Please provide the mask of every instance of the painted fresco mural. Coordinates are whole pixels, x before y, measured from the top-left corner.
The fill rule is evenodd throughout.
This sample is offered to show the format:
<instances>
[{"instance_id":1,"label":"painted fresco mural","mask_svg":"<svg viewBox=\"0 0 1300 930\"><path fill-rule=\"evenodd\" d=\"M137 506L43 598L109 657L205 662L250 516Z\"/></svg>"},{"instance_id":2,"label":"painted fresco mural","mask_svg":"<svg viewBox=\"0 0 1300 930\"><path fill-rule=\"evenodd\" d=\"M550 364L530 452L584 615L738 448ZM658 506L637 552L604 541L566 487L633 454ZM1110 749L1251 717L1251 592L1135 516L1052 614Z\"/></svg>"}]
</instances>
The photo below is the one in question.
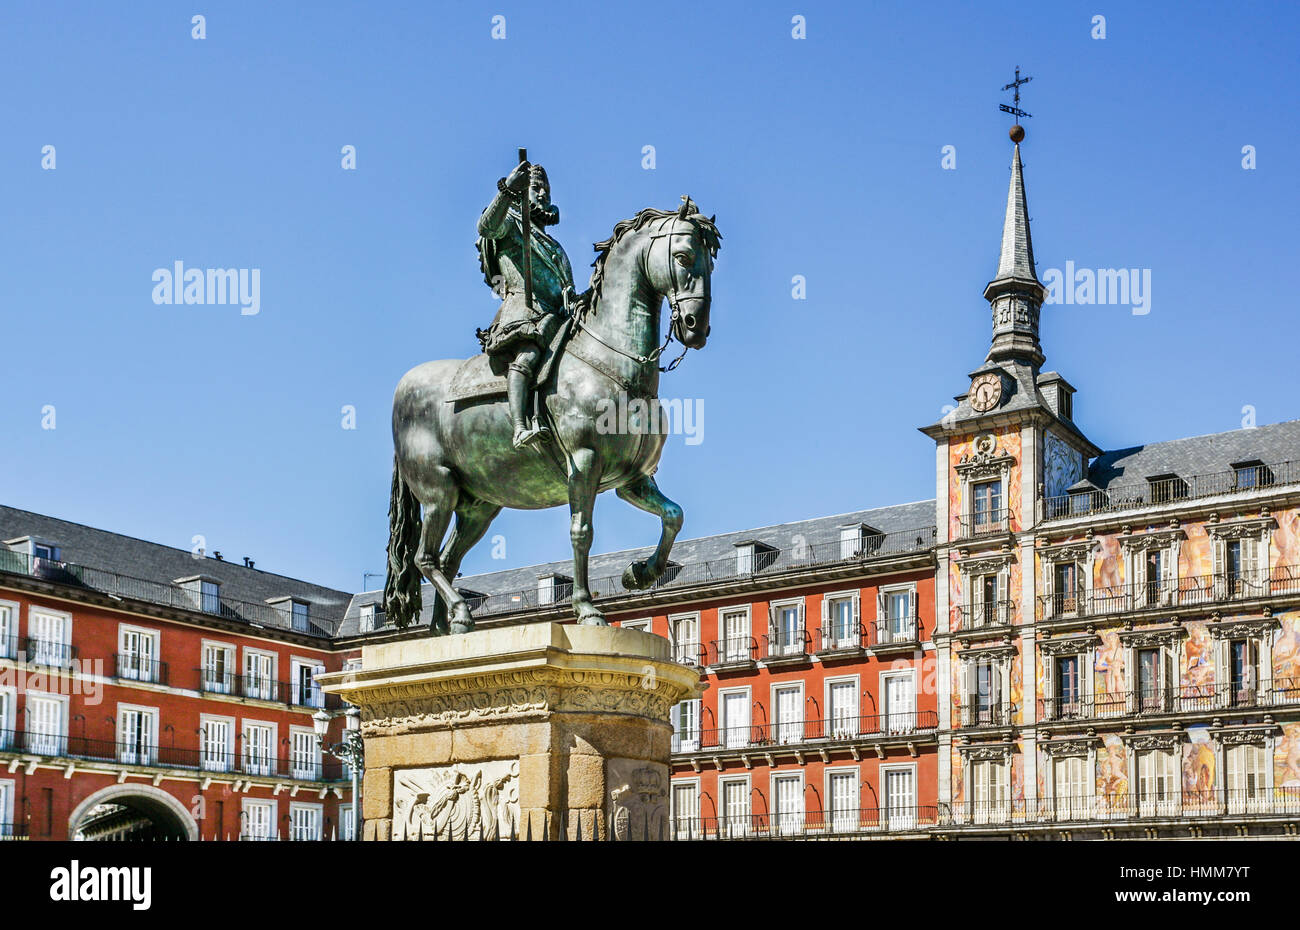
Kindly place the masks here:
<instances>
[{"instance_id":1,"label":"painted fresco mural","mask_svg":"<svg viewBox=\"0 0 1300 930\"><path fill-rule=\"evenodd\" d=\"M1015 463L1010 470L1006 486L1003 490L1003 506L1010 510L1011 527L1015 532L1021 529L1020 512L1021 478L1019 464L1021 460L1021 438L1018 429L991 431L996 441L996 454L1009 454L1015 459ZM948 484L950 539L959 538L961 529L960 518L965 512L964 503L961 497L961 480L955 466L966 456L973 453L976 435L985 435L981 432L953 440L949 445L949 473Z\"/></svg>"},{"instance_id":2,"label":"painted fresco mural","mask_svg":"<svg viewBox=\"0 0 1300 930\"><path fill-rule=\"evenodd\" d=\"M1018 739L1015 743L1011 759L1011 783L1010 787L1013 810L1018 809L1015 802L1023 802L1024 796L1024 747L1023 740Z\"/></svg>"},{"instance_id":3,"label":"painted fresco mural","mask_svg":"<svg viewBox=\"0 0 1300 930\"><path fill-rule=\"evenodd\" d=\"M1213 741L1206 725L1188 727L1188 741L1183 748L1182 771L1182 788L1185 803L1202 804L1208 806L1213 803L1216 784L1216 756Z\"/></svg>"},{"instance_id":4,"label":"painted fresco mural","mask_svg":"<svg viewBox=\"0 0 1300 930\"><path fill-rule=\"evenodd\" d=\"M1185 624L1188 634L1183 646L1184 664L1181 676L1181 685L1184 694L1189 696L1198 695L1210 696L1214 694L1215 677L1213 641L1205 622L1192 622Z\"/></svg>"},{"instance_id":5,"label":"painted fresco mural","mask_svg":"<svg viewBox=\"0 0 1300 930\"><path fill-rule=\"evenodd\" d=\"M1118 808L1123 808L1126 803L1129 787L1126 748L1120 734L1108 733L1101 737L1102 741L1097 752L1097 795L1101 805L1111 804Z\"/></svg>"},{"instance_id":6,"label":"painted fresco mural","mask_svg":"<svg viewBox=\"0 0 1300 930\"><path fill-rule=\"evenodd\" d=\"M1289 792L1300 792L1300 721L1282 725L1282 735L1276 740L1274 755L1274 789L1283 789Z\"/></svg>"},{"instance_id":7,"label":"painted fresco mural","mask_svg":"<svg viewBox=\"0 0 1300 930\"><path fill-rule=\"evenodd\" d=\"M1083 460L1081 454L1064 441L1051 432L1047 432L1044 437L1043 446L1043 473L1044 497L1053 498L1064 495L1067 489L1083 477Z\"/></svg>"},{"instance_id":8,"label":"painted fresco mural","mask_svg":"<svg viewBox=\"0 0 1300 930\"><path fill-rule=\"evenodd\" d=\"M1271 540L1270 568L1300 565L1300 510L1289 510L1274 514L1278 527L1273 531Z\"/></svg>"},{"instance_id":9,"label":"painted fresco mural","mask_svg":"<svg viewBox=\"0 0 1300 930\"><path fill-rule=\"evenodd\" d=\"M1125 690L1124 649L1116 630L1107 630L1100 633L1100 643L1096 652L1094 690L1095 694L1116 694Z\"/></svg>"},{"instance_id":10,"label":"painted fresco mural","mask_svg":"<svg viewBox=\"0 0 1300 930\"><path fill-rule=\"evenodd\" d=\"M1273 648L1273 664L1272 671L1275 687L1300 689L1300 612L1293 611L1279 616L1280 627Z\"/></svg>"}]
</instances>

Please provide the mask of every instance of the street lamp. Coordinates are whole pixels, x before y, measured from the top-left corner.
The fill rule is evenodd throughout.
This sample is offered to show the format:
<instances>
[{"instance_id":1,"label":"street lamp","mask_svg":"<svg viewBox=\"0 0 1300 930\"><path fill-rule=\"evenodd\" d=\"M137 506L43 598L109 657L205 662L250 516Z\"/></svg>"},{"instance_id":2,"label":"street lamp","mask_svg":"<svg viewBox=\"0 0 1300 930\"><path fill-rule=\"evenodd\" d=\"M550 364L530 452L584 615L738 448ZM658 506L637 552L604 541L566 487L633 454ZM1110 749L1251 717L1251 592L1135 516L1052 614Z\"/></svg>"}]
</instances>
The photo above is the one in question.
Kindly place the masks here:
<instances>
[{"instance_id":1,"label":"street lamp","mask_svg":"<svg viewBox=\"0 0 1300 930\"><path fill-rule=\"evenodd\" d=\"M353 840L359 841L361 837L361 803L359 781L359 774L364 768L364 746L360 731L360 709L351 705L344 714L345 726L342 742L329 745L325 744L332 716L323 709L319 710L312 717L318 745L323 751L348 764L351 773L353 821Z\"/></svg>"}]
</instances>

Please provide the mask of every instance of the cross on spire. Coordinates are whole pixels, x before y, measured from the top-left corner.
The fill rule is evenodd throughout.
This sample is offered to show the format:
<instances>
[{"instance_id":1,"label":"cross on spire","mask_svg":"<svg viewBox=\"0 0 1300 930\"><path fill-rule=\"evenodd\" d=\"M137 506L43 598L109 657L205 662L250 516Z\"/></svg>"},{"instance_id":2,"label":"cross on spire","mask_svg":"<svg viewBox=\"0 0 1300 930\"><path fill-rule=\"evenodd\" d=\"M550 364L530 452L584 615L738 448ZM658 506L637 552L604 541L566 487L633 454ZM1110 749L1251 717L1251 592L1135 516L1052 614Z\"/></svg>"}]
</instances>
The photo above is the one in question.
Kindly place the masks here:
<instances>
[{"instance_id":1,"label":"cross on spire","mask_svg":"<svg viewBox=\"0 0 1300 930\"><path fill-rule=\"evenodd\" d=\"M1019 66L1015 67L1015 80L1003 86L1002 91L1010 89L1014 91L1014 101L1012 105L1000 104L1000 110L1018 118L1023 118L1033 116L1020 108L1020 86L1032 80L1031 76L1021 77Z\"/></svg>"}]
</instances>

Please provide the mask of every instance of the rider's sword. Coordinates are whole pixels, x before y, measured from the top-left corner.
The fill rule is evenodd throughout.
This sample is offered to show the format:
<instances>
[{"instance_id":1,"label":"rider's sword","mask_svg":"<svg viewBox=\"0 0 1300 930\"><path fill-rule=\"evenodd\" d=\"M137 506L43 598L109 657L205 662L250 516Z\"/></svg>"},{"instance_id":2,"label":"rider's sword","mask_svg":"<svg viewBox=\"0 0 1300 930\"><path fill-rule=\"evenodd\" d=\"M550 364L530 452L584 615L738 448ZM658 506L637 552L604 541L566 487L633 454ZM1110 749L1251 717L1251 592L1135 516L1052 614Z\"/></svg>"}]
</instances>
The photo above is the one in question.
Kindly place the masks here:
<instances>
[{"instance_id":1,"label":"rider's sword","mask_svg":"<svg viewBox=\"0 0 1300 930\"><path fill-rule=\"evenodd\" d=\"M531 237L531 170L522 198L521 209L523 248L523 269L525 304L528 311L532 312ZM518 148L519 163L524 164L527 160L527 153L526 148Z\"/></svg>"}]
</instances>

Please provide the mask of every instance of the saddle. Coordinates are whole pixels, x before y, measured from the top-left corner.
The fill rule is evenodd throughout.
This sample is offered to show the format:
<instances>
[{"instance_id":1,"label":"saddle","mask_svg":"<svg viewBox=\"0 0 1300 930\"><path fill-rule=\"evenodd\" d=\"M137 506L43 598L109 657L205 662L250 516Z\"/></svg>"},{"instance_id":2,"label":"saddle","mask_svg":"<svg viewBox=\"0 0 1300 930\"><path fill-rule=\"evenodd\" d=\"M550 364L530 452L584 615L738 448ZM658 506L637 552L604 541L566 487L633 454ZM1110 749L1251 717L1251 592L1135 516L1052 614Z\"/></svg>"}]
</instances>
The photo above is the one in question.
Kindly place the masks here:
<instances>
[{"instance_id":1,"label":"saddle","mask_svg":"<svg viewBox=\"0 0 1300 930\"><path fill-rule=\"evenodd\" d=\"M462 361L453 376L446 397L447 403L459 403L503 397L507 394L507 383L500 360L483 353ZM547 381L572 332L574 318L566 318L557 329L538 364L530 388L535 390Z\"/></svg>"}]
</instances>

